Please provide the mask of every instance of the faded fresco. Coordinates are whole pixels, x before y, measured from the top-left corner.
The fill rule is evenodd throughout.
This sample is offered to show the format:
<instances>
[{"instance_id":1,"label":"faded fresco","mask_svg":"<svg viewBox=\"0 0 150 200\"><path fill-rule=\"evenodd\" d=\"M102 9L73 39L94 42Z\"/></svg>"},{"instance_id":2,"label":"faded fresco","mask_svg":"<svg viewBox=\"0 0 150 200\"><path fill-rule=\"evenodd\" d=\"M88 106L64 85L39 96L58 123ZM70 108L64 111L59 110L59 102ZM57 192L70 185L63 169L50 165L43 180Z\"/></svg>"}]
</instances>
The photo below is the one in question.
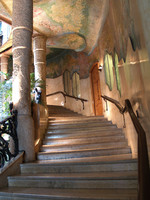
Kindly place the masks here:
<instances>
[{"instance_id":1,"label":"faded fresco","mask_svg":"<svg viewBox=\"0 0 150 200\"><path fill-rule=\"evenodd\" d=\"M72 51L65 51L61 54L51 60L49 59L47 62L47 77L54 78L59 76L67 69L72 73L77 70L80 75L80 78L85 78L89 76L90 69L95 62L99 61L104 64L104 57L106 53L112 55L114 66L115 64L115 54L117 55L119 62L126 62L127 56L128 41L130 41L133 51L140 48L140 38L139 33L136 27L135 16L132 8L133 4L131 4L129 0L124 0L122 1L110 1L110 6L109 13L105 22L103 30L97 42L93 52L90 54ZM81 45L83 40L79 40L80 43ZM122 86L118 85L118 89ZM66 44L62 42L63 46ZM115 11L118 10L118 12ZM53 40L50 41L53 42ZM68 42L69 45L69 41Z\"/></svg>"},{"instance_id":2,"label":"faded fresco","mask_svg":"<svg viewBox=\"0 0 150 200\"><path fill-rule=\"evenodd\" d=\"M86 78L89 76L90 68L92 67L93 63L98 61L98 48L95 48L95 49L91 55L89 55L83 52L76 52L72 50L62 50L62 52L54 57L49 59L47 59L47 78L55 78L63 74L63 73L66 69L69 71L70 71L72 77L73 72L75 72L75 71L79 73L81 79Z\"/></svg>"},{"instance_id":3,"label":"faded fresco","mask_svg":"<svg viewBox=\"0 0 150 200\"><path fill-rule=\"evenodd\" d=\"M47 43L47 47L54 48L60 48L71 49L76 51L80 51L84 50L88 54L92 52L97 42L98 38L100 34L108 12L109 4L109 0L69 0L69 4L67 0L34 0L33 11L33 22L34 34L40 33L48 38ZM4 9L3 15L4 14L12 16L12 0L1 0L0 7Z\"/></svg>"}]
</instances>

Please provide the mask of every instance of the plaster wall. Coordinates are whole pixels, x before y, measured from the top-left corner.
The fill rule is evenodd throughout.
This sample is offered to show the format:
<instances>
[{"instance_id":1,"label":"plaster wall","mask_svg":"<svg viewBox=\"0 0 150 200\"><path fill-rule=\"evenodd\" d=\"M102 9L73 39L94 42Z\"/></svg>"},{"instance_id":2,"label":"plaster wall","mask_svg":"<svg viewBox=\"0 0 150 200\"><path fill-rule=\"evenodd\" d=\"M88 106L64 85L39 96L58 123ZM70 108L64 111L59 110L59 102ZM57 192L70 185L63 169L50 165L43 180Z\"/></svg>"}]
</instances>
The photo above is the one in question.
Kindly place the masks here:
<instances>
[{"instance_id":1,"label":"plaster wall","mask_svg":"<svg viewBox=\"0 0 150 200\"><path fill-rule=\"evenodd\" d=\"M63 77L61 76L58 77L53 79L49 78L46 79L46 95L54 93L60 91L64 91L63 81ZM57 105L64 106L64 97L60 94L56 94L58 95L52 95L54 96L47 97L46 102L47 100L47 105Z\"/></svg>"},{"instance_id":2,"label":"plaster wall","mask_svg":"<svg viewBox=\"0 0 150 200\"><path fill-rule=\"evenodd\" d=\"M131 0L133 1L125 0L110 0L110 7L108 16L96 47L90 56L83 53L68 52L60 57L57 63L54 59L54 66L51 61L50 64L47 68L49 74L63 74L64 70L68 69L71 74L75 71L79 72L80 78L81 98L88 99L88 103L85 103L85 110L82 110L82 106L81 102L75 102L75 100L67 99L65 106L66 107L80 113L87 115L93 115L92 106L92 99L90 81L90 69L95 62L99 60L100 64L104 66L104 57L107 51L112 56L114 62L115 52L118 56L119 60L119 72L121 84L121 97L117 89L115 74L114 71L114 85L111 92L106 84L104 70L100 74L100 82L102 94L109 96L119 101L124 106L124 100L128 98L131 101L134 111L139 113L140 118L139 119L143 127L146 132L148 144L150 149L150 98L150 71L149 48L148 46L149 42L145 33L146 29L146 26L149 27L149 18L146 18L146 13L141 16L139 9L139 4L140 0ZM127 112L125 115L126 127L124 131L129 144L132 148L133 156L136 157L137 153L137 135L130 118ZM122 116L114 105L108 102L108 111L106 111L105 104L103 101L104 115L110 120L122 129L124 124ZM62 76L57 79L61 79L61 84L56 82L57 78L52 81L50 87L54 87L50 91L56 91L56 88L61 88L63 92ZM144 0L143 6L147 5L148 0ZM60 106L61 101L60 99L59 104Z\"/></svg>"},{"instance_id":3,"label":"plaster wall","mask_svg":"<svg viewBox=\"0 0 150 200\"><path fill-rule=\"evenodd\" d=\"M121 98L120 96L116 85L116 81L114 78L114 86L111 92L110 90L109 90L107 85L105 83L105 79L104 70L100 75L101 85L103 85L102 90L102 94L103 94L112 98L118 101L124 106L125 104L125 99L129 99L130 100L133 107L135 113L138 112L139 116L139 120L143 127L145 131L146 132L148 145L150 144L150 128L149 117L150 119L149 109L150 95L149 97L150 87L149 89L150 81L150 72L149 65L150 67L150 62L148 61L149 62L131 64L131 63L124 64L124 65L119 68L119 72L121 81ZM126 128L123 128L123 127L124 125L123 117L119 112L115 105L112 105L114 104L108 102L108 110L106 110L106 105L107 104L103 103L104 115L105 116L114 123L117 124L118 127L123 129L125 133L129 143L132 149L133 155L135 158L137 154L137 134L134 127L132 122L128 113L125 114L125 118ZM144 86L147 85L147 87Z\"/></svg>"},{"instance_id":4,"label":"plaster wall","mask_svg":"<svg viewBox=\"0 0 150 200\"><path fill-rule=\"evenodd\" d=\"M80 98L82 98L87 100L89 101L84 103L84 108L83 110L83 105L81 101L77 101L74 99L68 98L66 102L65 107L70 109L81 114L88 116L94 115L92 107L92 103L91 90L90 78L85 78L87 79L80 79L80 93L81 91Z\"/></svg>"},{"instance_id":5,"label":"plaster wall","mask_svg":"<svg viewBox=\"0 0 150 200\"><path fill-rule=\"evenodd\" d=\"M47 105L56 105L63 106L69 109L84 115L91 116L89 115L94 115L92 107L91 87L90 82L90 78L85 78L87 79L80 79L80 98L82 98L87 100L89 101L84 103L84 108L83 110L83 105L81 101L66 97L66 102L65 104L64 97L60 94L59 94L49 97L47 97ZM48 78L46 83L47 87L47 94L53 93L59 91L64 91L63 84L63 76L60 76L60 77L53 79ZM70 82L70 88L72 88L71 81Z\"/></svg>"},{"instance_id":6,"label":"plaster wall","mask_svg":"<svg viewBox=\"0 0 150 200\"><path fill-rule=\"evenodd\" d=\"M149 40L150 32L150 1L148 0L138 0L137 3L138 1L138 5L140 12L142 20L142 24L144 32L146 43L149 55L149 59L150 57L150 38Z\"/></svg>"},{"instance_id":7,"label":"plaster wall","mask_svg":"<svg viewBox=\"0 0 150 200\"><path fill-rule=\"evenodd\" d=\"M100 60L104 61L103 60L104 55L106 51L114 55L114 49L116 50L120 59L119 67L119 71L121 83L121 98L120 96L116 85L115 72L114 75L114 85L112 91L109 90L105 82L105 78L104 71L100 74L101 78L100 77L102 88L102 94L106 95L119 101L123 106L125 99L129 99L133 107L135 113L138 112L139 116L139 120L143 127L146 133L148 146L150 147L150 122L149 124L150 116L150 109L149 105L150 99L150 63L146 41L147 39L144 34L142 23L136 1L134 0L134 2L130 2L130 10L132 7L132 12L131 17L134 22L135 31L134 35L136 44L134 49L128 36L126 46L126 50L120 48L120 41L117 45L120 37L119 33L120 29L120 23L116 24L115 18L116 19L118 18L119 12L116 14L112 8L111 13L108 17L102 36L99 41L100 47ZM125 134L132 149L133 155L136 158L137 150L137 134L134 128L130 118L128 114L125 114L126 126L124 129ZM104 110L104 115L110 120L114 123L116 123L119 128L123 128L123 119L117 108L112 104L108 102L108 111L106 111L105 104L103 104ZM112 35L105 35L108 31L110 34L110 30L116 34ZM114 25L113 28L109 22L112 20L113 15L113 21ZM118 36L118 40L115 44L113 38ZM125 58L125 63L122 61L124 60L120 58ZM123 23L124 21L120 22Z\"/></svg>"}]
</instances>

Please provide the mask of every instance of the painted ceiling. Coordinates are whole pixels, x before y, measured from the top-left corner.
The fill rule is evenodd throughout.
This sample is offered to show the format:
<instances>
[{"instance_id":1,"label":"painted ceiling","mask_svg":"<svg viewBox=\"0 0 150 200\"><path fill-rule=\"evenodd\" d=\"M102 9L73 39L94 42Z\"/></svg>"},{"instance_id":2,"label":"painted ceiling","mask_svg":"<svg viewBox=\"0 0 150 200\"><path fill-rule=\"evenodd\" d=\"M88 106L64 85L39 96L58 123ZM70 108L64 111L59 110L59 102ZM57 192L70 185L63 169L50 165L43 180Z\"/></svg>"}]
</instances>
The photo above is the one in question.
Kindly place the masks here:
<instances>
[{"instance_id":1,"label":"painted ceiling","mask_svg":"<svg viewBox=\"0 0 150 200\"><path fill-rule=\"evenodd\" d=\"M92 52L96 45L108 12L109 0L49 0L33 0L34 4L33 13L33 23L34 31L38 32L44 35L48 38L47 41L47 48L51 48L70 49L77 51L83 51L89 54ZM0 15L10 18L12 17L12 4L13 0L0 0Z\"/></svg>"}]
</instances>

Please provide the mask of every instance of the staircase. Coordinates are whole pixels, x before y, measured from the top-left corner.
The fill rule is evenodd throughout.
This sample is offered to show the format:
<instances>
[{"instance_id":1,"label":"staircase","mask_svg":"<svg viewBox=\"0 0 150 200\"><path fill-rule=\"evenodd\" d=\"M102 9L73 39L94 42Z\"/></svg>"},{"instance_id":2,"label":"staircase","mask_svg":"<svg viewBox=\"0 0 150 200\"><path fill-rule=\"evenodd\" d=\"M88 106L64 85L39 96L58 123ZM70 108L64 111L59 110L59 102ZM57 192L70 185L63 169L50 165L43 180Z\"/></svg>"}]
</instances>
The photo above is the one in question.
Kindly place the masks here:
<instances>
[{"instance_id":1,"label":"staircase","mask_svg":"<svg viewBox=\"0 0 150 200\"><path fill-rule=\"evenodd\" d=\"M37 154L37 162L21 164L21 173L20 175L8 177L8 188L0 189L0 200L12 199L19 200L24 200L28 199L33 200L56 200L130 200L137 200L137 160L132 158L131 150L127 142L121 129L119 129L109 121L103 117L86 117L73 112L59 106L49 106L49 126L41 147L41 151Z\"/></svg>"}]
</instances>

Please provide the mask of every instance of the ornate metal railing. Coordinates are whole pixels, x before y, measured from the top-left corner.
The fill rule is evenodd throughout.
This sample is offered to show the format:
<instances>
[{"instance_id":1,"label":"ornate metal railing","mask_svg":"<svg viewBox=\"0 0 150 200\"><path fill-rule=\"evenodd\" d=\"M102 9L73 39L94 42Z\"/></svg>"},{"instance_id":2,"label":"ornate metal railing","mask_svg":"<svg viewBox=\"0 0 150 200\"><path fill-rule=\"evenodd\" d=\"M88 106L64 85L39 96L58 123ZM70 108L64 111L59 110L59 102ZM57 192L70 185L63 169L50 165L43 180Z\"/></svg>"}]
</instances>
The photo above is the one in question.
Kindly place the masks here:
<instances>
[{"instance_id":1,"label":"ornate metal railing","mask_svg":"<svg viewBox=\"0 0 150 200\"><path fill-rule=\"evenodd\" d=\"M64 98L66 104L66 97L72 98L78 101L79 100L82 102L83 106L83 111L84 109L84 102L87 102L88 100L81 98L69 95L64 93L65 92L60 91L46 95L46 97L53 96L53 95L62 94Z\"/></svg>"},{"instance_id":2,"label":"ornate metal railing","mask_svg":"<svg viewBox=\"0 0 150 200\"><path fill-rule=\"evenodd\" d=\"M127 98L125 101L125 107L121 106L121 104L117 101L111 98L106 96L102 96L102 97L105 101L109 101L114 104L116 105L116 106L119 110L121 114L125 114L123 113L128 112L130 116L136 130L138 137L138 182L139 186L138 191L138 199L141 200L150 200L150 172L149 161L147 143L146 138L146 134L140 123L133 110L130 102Z\"/></svg>"},{"instance_id":3,"label":"ornate metal railing","mask_svg":"<svg viewBox=\"0 0 150 200\"><path fill-rule=\"evenodd\" d=\"M8 162L12 157L14 157L19 153L18 144L18 140L16 128L17 128L17 110L11 110L11 116L1 121L0 122L0 167L3 167L7 161Z\"/></svg>"}]
</instances>

